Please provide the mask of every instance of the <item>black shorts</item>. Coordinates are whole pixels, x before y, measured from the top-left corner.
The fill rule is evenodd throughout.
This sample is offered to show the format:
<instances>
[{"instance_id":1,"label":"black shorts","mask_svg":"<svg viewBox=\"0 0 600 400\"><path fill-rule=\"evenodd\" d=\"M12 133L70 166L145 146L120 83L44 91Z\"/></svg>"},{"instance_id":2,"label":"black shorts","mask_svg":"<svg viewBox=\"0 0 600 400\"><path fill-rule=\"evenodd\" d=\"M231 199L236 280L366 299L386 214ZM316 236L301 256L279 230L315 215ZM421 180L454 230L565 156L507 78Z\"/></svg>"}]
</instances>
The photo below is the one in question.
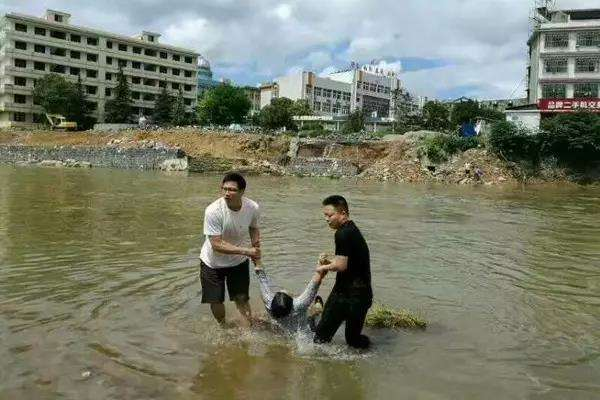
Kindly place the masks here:
<instances>
[{"instance_id":1,"label":"black shorts","mask_svg":"<svg viewBox=\"0 0 600 400\"><path fill-rule=\"evenodd\" d=\"M247 302L249 299L249 261L247 260L237 266L221 268L212 268L201 261L200 275L202 290L202 303L223 303L225 299L225 285L226 283L230 301L236 301Z\"/></svg>"}]
</instances>

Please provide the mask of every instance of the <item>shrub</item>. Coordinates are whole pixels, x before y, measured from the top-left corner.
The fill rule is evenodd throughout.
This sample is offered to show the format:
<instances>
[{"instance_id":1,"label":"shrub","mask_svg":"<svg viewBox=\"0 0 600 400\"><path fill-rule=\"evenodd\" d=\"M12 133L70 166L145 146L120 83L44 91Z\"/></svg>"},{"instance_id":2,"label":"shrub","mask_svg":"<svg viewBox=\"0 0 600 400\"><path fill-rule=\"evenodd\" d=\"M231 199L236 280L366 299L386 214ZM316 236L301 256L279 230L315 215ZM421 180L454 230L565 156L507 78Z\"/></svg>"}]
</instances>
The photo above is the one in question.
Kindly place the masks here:
<instances>
[{"instance_id":1,"label":"shrub","mask_svg":"<svg viewBox=\"0 0 600 400\"><path fill-rule=\"evenodd\" d=\"M596 161L600 161L600 115L589 113L578 113L576 114L566 114L560 115L542 122L542 129L539 135L541 144L541 152L544 157L555 157L560 161L568 164L577 165Z\"/></svg>"},{"instance_id":2,"label":"shrub","mask_svg":"<svg viewBox=\"0 0 600 400\"><path fill-rule=\"evenodd\" d=\"M489 142L490 150L508 160L515 161L526 161L539 162L540 150L540 144L539 137L526 128L520 126L508 121L498 121L492 125L491 131L489 135Z\"/></svg>"},{"instance_id":3,"label":"shrub","mask_svg":"<svg viewBox=\"0 0 600 400\"><path fill-rule=\"evenodd\" d=\"M426 136L423 141L421 152L426 155L429 160L435 162L441 162L446 161L449 157L458 152L463 152L469 149L478 147L479 143L479 137L468 137L468 138L444 134L439 134L437 135Z\"/></svg>"},{"instance_id":4,"label":"shrub","mask_svg":"<svg viewBox=\"0 0 600 400\"><path fill-rule=\"evenodd\" d=\"M368 312L365 323L367 327L376 328L415 328L426 329L427 323L424 319L405 310L396 310L384 305L376 303Z\"/></svg>"}]
</instances>

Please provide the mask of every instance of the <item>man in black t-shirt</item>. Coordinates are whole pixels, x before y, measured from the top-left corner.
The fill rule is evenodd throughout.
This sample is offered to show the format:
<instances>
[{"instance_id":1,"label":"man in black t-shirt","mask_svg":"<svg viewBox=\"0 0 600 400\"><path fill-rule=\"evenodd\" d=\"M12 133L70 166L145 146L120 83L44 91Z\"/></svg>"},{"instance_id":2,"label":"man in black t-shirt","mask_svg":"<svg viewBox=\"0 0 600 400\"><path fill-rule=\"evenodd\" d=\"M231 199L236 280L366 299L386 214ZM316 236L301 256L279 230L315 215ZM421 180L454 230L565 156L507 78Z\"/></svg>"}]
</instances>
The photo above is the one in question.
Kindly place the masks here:
<instances>
[{"instance_id":1,"label":"man in black t-shirt","mask_svg":"<svg viewBox=\"0 0 600 400\"><path fill-rule=\"evenodd\" d=\"M367 348L370 342L368 337L361 334L367 312L372 303L372 296L369 249L365 240L360 231L349 217L349 212L347 202L342 196L334 195L326 198L323 202L323 212L328 225L335 230L335 256L332 262L316 267L317 272L336 271L336 281L324 307L321 319L316 328L314 342L319 343L330 342L342 322L346 322L345 335L347 345L358 348Z\"/></svg>"}]
</instances>

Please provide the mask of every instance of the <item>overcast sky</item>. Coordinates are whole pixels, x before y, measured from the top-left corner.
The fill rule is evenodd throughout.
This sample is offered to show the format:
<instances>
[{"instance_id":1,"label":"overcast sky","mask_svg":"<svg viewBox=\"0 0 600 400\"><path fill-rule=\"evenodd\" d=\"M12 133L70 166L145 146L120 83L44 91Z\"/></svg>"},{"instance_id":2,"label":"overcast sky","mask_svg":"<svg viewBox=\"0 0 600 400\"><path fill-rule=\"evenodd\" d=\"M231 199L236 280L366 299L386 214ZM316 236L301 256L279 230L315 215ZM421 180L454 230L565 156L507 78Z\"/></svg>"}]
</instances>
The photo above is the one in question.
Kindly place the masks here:
<instances>
[{"instance_id":1,"label":"overcast sky","mask_svg":"<svg viewBox=\"0 0 600 400\"><path fill-rule=\"evenodd\" d=\"M526 43L529 32L529 16L534 0L309 0L280 2L267 0L35 0L0 0L0 13L16 12L37 16L43 15L46 7L72 13L71 23L132 36L144 30L162 33L161 42L197 50L209 60L216 77L230 78L237 83L255 85L296 70L310 70L321 73L346 67L351 61L366 63L374 59L390 68L402 69L401 78L408 91L436 98L455 98L463 95L482 99L524 97L524 80L527 57ZM598 0L558 0L559 8L587 8L600 7Z\"/></svg>"}]
</instances>

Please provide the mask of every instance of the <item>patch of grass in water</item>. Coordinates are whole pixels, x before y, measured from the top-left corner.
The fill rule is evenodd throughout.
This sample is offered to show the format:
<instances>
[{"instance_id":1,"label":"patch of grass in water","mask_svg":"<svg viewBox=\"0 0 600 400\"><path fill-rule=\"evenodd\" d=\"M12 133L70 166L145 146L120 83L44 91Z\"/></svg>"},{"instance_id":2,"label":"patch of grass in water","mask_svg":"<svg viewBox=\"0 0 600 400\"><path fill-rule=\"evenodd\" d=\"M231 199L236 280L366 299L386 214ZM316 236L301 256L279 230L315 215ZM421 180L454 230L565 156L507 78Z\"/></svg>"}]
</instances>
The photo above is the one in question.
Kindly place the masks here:
<instances>
[{"instance_id":1,"label":"patch of grass in water","mask_svg":"<svg viewBox=\"0 0 600 400\"><path fill-rule=\"evenodd\" d=\"M395 310L388 306L379 303L375 303L368 312L365 323L367 327L376 328L400 328L425 329L428 323L420 316L403 309L399 310Z\"/></svg>"}]
</instances>

